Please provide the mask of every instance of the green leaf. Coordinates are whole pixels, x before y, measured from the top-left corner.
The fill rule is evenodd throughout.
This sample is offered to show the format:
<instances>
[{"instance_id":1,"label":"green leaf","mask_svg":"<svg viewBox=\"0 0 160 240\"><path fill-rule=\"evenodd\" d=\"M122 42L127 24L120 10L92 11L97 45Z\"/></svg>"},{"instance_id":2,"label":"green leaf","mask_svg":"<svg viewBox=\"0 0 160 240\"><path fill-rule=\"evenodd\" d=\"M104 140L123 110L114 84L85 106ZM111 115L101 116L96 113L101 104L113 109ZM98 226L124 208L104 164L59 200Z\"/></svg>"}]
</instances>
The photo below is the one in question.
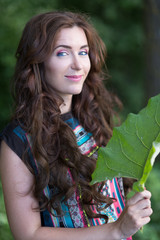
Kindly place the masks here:
<instances>
[{"instance_id":1,"label":"green leaf","mask_svg":"<svg viewBox=\"0 0 160 240\"><path fill-rule=\"evenodd\" d=\"M119 127L114 128L112 137L105 148L101 147L98 151L98 158L96 168L92 176L92 180L91 184L109 179L111 180L115 177L127 177L136 179L141 181L136 184L140 184L140 189L145 182L147 178L149 173L152 168L155 157L159 154L160 150L160 94L149 100L148 105L137 114L129 114L125 122ZM134 188L139 187L135 185Z\"/></svg>"},{"instance_id":2,"label":"green leaf","mask_svg":"<svg viewBox=\"0 0 160 240\"><path fill-rule=\"evenodd\" d=\"M154 164L155 159L160 152L160 143L156 142L153 142L152 147L148 156L148 160L147 158L144 168L143 173L141 177L138 181L133 184L132 190L128 193L127 198L128 199L132 197L135 193L135 192L139 192L144 190L144 186L149 175L151 171ZM158 137L158 139L160 135L159 133Z\"/></svg>"}]
</instances>

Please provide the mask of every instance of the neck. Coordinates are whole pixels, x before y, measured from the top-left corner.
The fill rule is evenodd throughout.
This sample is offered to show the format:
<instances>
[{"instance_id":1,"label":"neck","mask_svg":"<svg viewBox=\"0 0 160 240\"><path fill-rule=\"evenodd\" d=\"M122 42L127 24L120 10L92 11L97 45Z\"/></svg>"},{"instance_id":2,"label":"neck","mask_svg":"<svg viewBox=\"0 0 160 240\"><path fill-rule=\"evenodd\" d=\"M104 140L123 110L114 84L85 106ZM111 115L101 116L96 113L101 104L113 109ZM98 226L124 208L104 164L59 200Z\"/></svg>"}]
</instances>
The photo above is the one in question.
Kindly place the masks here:
<instances>
[{"instance_id":1,"label":"neck","mask_svg":"<svg viewBox=\"0 0 160 240\"><path fill-rule=\"evenodd\" d=\"M72 97L71 95L71 97L63 98L64 101L60 107L61 114L67 113L67 112L71 111Z\"/></svg>"}]
</instances>

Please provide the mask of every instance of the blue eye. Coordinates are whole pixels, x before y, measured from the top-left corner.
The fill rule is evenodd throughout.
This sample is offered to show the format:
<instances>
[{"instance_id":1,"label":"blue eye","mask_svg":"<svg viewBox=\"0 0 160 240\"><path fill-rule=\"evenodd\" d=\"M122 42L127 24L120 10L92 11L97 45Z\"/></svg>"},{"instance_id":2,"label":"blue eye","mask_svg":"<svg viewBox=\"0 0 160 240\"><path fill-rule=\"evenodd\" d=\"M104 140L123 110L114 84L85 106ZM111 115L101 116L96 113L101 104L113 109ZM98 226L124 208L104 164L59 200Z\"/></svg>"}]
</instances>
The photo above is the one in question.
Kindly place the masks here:
<instances>
[{"instance_id":1,"label":"blue eye","mask_svg":"<svg viewBox=\"0 0 160 240\"><path fill-rule=\"evenodd\" d=\"M61 51L57 53L57 56L64 56L68 55L68 53L64 51Z\"/></svg>"},{"instance_id":2,"label":"blue eye","mask_svg":"<svg viewBox=\"0 0 160 240\"><path fill-rule=\"evenodd\" d=\"M83 50L79 52L79 55L84 55L82 56L88 55L88 52L85 50Z\"/></svg>"}]
</instances>

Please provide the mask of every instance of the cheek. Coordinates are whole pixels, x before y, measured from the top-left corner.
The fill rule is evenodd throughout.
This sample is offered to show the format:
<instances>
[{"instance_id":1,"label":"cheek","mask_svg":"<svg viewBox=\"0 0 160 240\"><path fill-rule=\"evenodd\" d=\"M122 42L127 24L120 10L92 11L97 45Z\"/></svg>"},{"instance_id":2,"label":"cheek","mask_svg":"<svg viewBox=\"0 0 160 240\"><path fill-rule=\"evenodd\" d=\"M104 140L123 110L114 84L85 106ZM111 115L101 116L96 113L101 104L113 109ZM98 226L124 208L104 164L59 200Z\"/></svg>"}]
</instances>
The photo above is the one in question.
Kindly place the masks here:
<instances>
[{"instance_id":1,"label":"cheek","mask_svg":"<svg viewBox=\"0 0 160 240\"><path fill-rule=\"evenodd\" d=\"M55 77L58 71L59 71L58 68L58 63L56 68L55 65L56 64L51 63L47 65L46 68L46 76L51 77L53 77L55 74Z\"/></svg>"},{"instance_id":2,"label":"cheek","mask_svg":"<svg viewBox=\"0 0 160 240\"><path fill-rule=\"evenodd\" d=\"M53 84L55 77L56 79L55 73L53 69L54 68L50 68L49 65L46 69L45 75L47 83L52 84Z\"/></svg>"},{"instance_id":3,"label":"cheek","mask_svg":"<svg viewBox=\"0 0 160 240\"><path fill-rule=\"evenodd\" d=\"M57 61L59 60L52 62L49 66L50 72L55 75L60 75L64 73L68 68L68 64L69 66L68 62L64 61Z\"/></svg>"},{"instance_id":4,"label":"cheek","mask_svg":"<svg viewBox=\"0 0 160 240\"><path fill-rule=\"evenodd\" d=\"M91 66L91 63L89 58L85 65L85 70L87 75L88 74L90 70Z\"/></svg>"}]
</instances>

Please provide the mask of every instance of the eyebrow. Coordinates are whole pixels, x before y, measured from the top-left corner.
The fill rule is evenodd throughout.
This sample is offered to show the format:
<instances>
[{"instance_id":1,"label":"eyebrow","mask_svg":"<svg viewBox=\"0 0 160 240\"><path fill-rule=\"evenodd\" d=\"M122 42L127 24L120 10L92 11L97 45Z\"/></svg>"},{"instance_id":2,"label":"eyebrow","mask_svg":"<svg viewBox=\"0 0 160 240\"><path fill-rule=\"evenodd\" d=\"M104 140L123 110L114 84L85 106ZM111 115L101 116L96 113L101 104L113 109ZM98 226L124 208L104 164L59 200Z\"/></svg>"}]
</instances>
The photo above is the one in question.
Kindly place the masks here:
<instances>
[{"instance_id":1,"label":"eyebrow","mask_svg":"<svg viewBox=\"0 0 160 240\"><path fill-rule=\"evenodd\" d=\"M55 50L60 47L67 48L68 49L72 49L72 47L68 45L59 45L53 49ZM89 46L88 45L84 45L80 47L80 49L87 48L85 47L89 48Z\"/></svg>"}]
</instances>

